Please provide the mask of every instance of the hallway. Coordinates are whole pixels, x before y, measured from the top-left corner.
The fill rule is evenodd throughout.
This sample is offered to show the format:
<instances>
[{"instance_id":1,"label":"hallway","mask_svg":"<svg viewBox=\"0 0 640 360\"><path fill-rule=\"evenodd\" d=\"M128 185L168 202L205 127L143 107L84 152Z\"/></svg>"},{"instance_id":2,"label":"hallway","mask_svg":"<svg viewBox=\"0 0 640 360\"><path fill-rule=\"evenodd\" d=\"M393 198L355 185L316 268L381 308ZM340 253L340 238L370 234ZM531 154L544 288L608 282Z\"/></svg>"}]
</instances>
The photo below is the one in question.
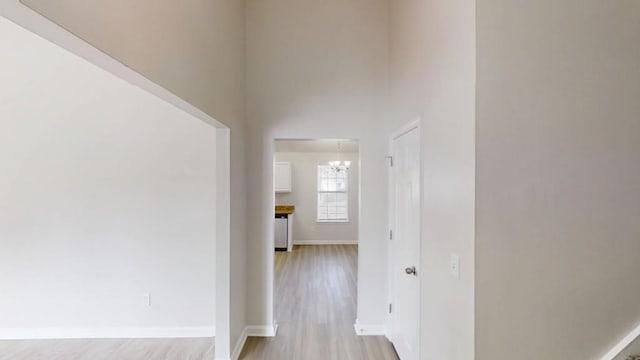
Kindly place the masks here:
<instances>
[{"instance_id":1,"label":"hallway","mask_svg":"<svg viewBox=\"0 0 640 360\"><path fill-rule=\"evenodd\" d=\"M356 276L358 247L354 245L323 245L319 246L295 246L291 253L275 252L275 291L276 317L279 326L276 338L249 338L240 357L244 360L263 359L281 359L285 360L302 359L308 360L351 359L384 360L397 358L391 345L387 339L381 336L361 337L356 336L353 325L356 317Z\"/></svg>"}]
</instances>

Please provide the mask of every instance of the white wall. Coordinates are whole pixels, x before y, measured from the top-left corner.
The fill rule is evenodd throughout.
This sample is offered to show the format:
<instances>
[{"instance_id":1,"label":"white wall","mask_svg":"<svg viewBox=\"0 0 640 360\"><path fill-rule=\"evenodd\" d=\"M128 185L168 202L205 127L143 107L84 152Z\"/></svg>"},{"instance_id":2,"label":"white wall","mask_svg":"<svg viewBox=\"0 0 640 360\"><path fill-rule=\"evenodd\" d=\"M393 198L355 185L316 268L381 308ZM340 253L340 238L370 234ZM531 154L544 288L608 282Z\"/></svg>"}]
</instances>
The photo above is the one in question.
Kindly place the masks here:
<instances>
[{"instance_id":1,"label":"white wall","mask_svg":"<svg viewBox=\"0 0 640 360\"><path fill-rule=\"evenodd\" d=\"M640 100L640 3L632 0L612 1L587 0L539 1L478 0L478 9L477 258L477 360L526 359L597 359L640 323L640 288L638 284L640 244Z\"/></svg>"},{"instance_id":2,"label":"white wall","mask_svg":"<svg viewBox=\"0 0 640 360\"><path fill-rule=\"evenodd\" d=\"M324 1L300 0L247 0L247 121L252 124L249 129L249 197L251 206L248 216L249 228L247 270L248 323L256 325L269 325L273 319L273 210L274 198L272 182L274 139L346 138L360 140L360 176L368 181L361 182L360 194L361 198L359 240L358 285L358 317L363 324L383 324L387 310L386 284L379 279L385 278L387 221L385 201L379 194L387 194L386 177L380 177L388 170L386 161L388 125L384 117L388 67L387 56L387 0Z\"/></svg>"},{"instance_id":3,"label":"white wall","mask_svg":"<svg viewBox=\"0 0 640 360\"><path fill-rule=\"evenodd\" d=\"M329 152L275 152L275 161L286 161L291 163L293 189L292 193L276 193L276 205L295 205L295 210L293 232L293 242L307 244L332 242L337 243L345 242L356 243L358 239L359 191L359 154L352 152L342 152L340 159L351 161L352 165L348 172L349 211L349 222L341 223L317 223L317 165L327 165L328 161L336 160L336 154Z\"/></svg>"},{"instance_id":4,"label":"white wall","mask_svg":"<svg viewBox=\"0 0 640 360\"><path fill-rule=\"evenodd\" d=\"M391 120L399 125L418 117L422 118L423 197L422 212L422 288L422 359L474 360L474 231L475 125L475 1L425 0L391 1ZM450 253L460 255L460 280L453 279L449 270ZM511 353L511 358L521 359L527 354Z\"/></svg>"},{"instance_id":5,"label":"white wall","mask_svg":"<svg viewBox=\"0 0 640 360\"><path fill-rule=\"evenodd\" d=\"M87 329L116 328L125 333L127 328L144 328L140 334L158 333L158 328L212 335L215 318L215 129L170 105L119 79L4 19L0 18L0 157L0 289L0 333L4 336L37 334L53 336L87 336ZM143 303L145 293L151 293L151 308Z\"/></svg>"},{"instance_id":6,"label":"white wall","mask_svg":"<svg viewBox=\"0 0 640 360\"><path fill-rule=\"evenodd\" d=\"M235 343L245 325L245 299L246 205L245 119L244 115L245 99L244 92L245 54L245 1L231 0L216 0L208 1L194 0L172 1L140 0L133 2L126 0L58 0L54 2L46 0L21 0L26 4L104 52L189 102L231 128L231 235L229 271L217 276L228 276L227 281L233 286L220 288L228 294L218 294L226 301L218 303L218 334L222 334L220 327L230 327L230 342ZM216 340L218 356L228 357L230 343L219 336Z\"/></svg>"}]
</instances>

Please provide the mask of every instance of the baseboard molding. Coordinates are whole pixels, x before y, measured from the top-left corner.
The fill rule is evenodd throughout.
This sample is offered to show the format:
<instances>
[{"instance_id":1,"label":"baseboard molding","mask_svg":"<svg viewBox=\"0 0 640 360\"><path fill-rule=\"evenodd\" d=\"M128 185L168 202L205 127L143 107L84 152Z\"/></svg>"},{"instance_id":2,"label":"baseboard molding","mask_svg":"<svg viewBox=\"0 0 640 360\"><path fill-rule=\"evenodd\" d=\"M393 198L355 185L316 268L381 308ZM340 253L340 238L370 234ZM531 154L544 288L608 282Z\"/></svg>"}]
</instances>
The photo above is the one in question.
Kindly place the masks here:
<instances>
[{"instance_id":1,"label":"baseboard molding","mask_svg":"<svg viewBox=\"0 0 640 360\"><path fill-rule=\"evenodd\" d=\"M248 337L275 337L277 334L278 324L274 322L275 323L271 325L261 326L248 326L245 328Z\"/></svg>"},{"instance_id":2,"label":"baseboard molding","mask_svg":"<svg viewBox=\"0 0 640 360\"><path fill-rule=\"evenodd\" d=\"M257 325L246 326L243 330L238 340L235 345L231 355L231 360L238 360L241 353L243 349L248 337L273 337L277 335L278 324L275 321L272 325L256 326ZM225 359L215 359L218 360L227 360Z\"/></svg>"},{"instance_id":3,"label":"baseboard molding","mask_svg":"<svg viewBox=\"0 0 640 360\"><path fill-rule=\"evenodd\" d=\"M358 240L294 240L292 245L356 245L358 244Z\"/></svg>"},{"instance_id":4,"label":"baseboard molding","mask_svg":"<svg viewBox=\"0 0 640 360\"><path fill-rule=\"evenodd\" d=\"M628 346L632 344L635 340L640 338L640 325L635 328L608 352L600 360L613 360L625 350Z\"/></svg>"},{"instance_id":5,"label":"baseboard molding","mask_svg":"<svg viewBox=\"0 0 640 360\"><path fill-rule=\"evenodd\" d=\"M354 325L355 332L359 336L386 336L386 327L383 325L368 325L360 324L357 319Z\"/></svg>"},{"instance_id":6,"label":"baseboard molding","mask_svg":"<svg viewBox=\"0 0 640 360\"><path fill-rule=\"evenodd\" d=\"M248 331L247 327L245 327L242 332L231 354L231 359L229 360L238 360L241 353L248 337ZM215 359L218 360L223 360L221 359Z\"/></svg>"},{"instance_id":7,"label":"baseboard molding","mask_svg":"<svg viewBox=\"0 0 640 360\"><path fill-rule=\"evenodd\" d=\"M215 326L204 326L202 327L121 327L99 328L0 328L0 340L17 340L40 339L90 339L113 338L186 338L215 337Z\"/></svg>"}]
</instances>

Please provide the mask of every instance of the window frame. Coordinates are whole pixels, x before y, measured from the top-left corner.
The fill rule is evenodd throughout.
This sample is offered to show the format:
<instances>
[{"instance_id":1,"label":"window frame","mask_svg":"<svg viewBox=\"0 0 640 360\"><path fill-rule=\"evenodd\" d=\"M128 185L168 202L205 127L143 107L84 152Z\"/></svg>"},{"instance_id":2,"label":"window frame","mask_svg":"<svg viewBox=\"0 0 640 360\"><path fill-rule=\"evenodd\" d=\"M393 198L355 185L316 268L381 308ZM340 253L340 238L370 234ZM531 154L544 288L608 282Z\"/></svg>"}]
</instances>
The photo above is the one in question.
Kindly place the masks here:
<instances>
[{"instance_id":1,"label":"window frame","mask_svg":"<svg viewBox=\"0 0 640 360\"><path fill-rule=\"evenodd\" d=\"M350 193L349 184L350 178L348 173L345 169L345 191L321 191L321 183L322 179L321 174L321 169L323 168L331 170L329 165L323 165L321 164L317 166L316 173L316 178L317 182L316 189L316 222L321 224L340 223L350 223L349 210L349 191ZM341 218L329 219L321 218L319 209L320 197L321 194L344 194L346 199L345 210L345 218Z\"/></svg>"}]
</instances>

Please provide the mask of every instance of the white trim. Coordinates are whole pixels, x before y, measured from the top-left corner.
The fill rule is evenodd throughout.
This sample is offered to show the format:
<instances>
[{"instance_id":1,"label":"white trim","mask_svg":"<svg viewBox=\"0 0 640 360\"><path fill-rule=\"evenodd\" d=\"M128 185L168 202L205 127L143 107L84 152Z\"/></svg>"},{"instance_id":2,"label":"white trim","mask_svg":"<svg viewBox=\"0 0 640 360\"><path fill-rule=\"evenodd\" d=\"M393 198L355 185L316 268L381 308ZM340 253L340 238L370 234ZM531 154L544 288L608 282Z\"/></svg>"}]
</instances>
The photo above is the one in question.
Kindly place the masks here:
<instances>
[{"instance_id":1,"label":"white trim","mask_svg":"<svg viewBox=\"0 0 640 360\"><path fill-rule=\"evenodd\" d=\"M274 322L272 325L260 326L247 326L245 329L247 336L252 337L275 337L277 334L278 324Z\"/></svg>"},{"instance_id":2,"label":"white trim","mask_svg":"<svg viewBox=\"0 0 640 360\"><path fill-rule=\"evenodd\" d=\"M420 117L416 117L416 118L403 126L394 132L392 133L391 140L395 140L405 134L415 129L420 127L421 119Z\"/></svg>"},{"instance_id":3,"label":"white trim","mask_svg":"<svg viewBox=\"0 0 640 360\"><path fill-rule=\"evenodd\" d=\"M153 95L193 116L218 128L225 128L225 125L189 103L103 52L21 3L17 0L0 0L0 15L24 28L98 67L125 81L144 90Z\"/></svg>"},{"instance_id":4,"label":"white trim","mask_svg":"<svg viewBox=\"0 0 640 360\"><path fill-rule=\"evenodd\" d=\"M234 348L230 358L232 360L238 360L241 353L243 349L248 337L273 337L277 335L278 324L274 322L270 327L269 325L263 326L246 326L243 330ZM226 358L216 358L216 360L229 360Z\"/></svg>"},{"instance_id":5,"label":"white trim","mask_svg":"<svg viewBox=\"0 0 640 360\"><path fill-rule=\"evenodd\" d=\"M381 324L375 325L366 325L360 324L358 320L356 319L354 326L355 331L356 335L361 336L386 336L386 329L385 325Z\"/></svg>"},{"instance_id":6,"label":"white trim","mask_svg":"<svg viewBox=\"0 0 640 360\"><path fill-rule=\"evenodd\" d=\"M232 270L231 255L231 227L230 208L231 201L230 194L231 184L230 129L216 129L216 209L215 220L216 228L215 244L216 259L215 264L216 287L215 320L218 333L215 339L215 350L216 356L225 359L231 356L232 341L230 337L231 321L230 314L234 312L233 308L240 305L231 301L231 275Z\"/></svg>"},{"instance_id":7,"label":"white trim","mask_svg":"<svg viewBox=\"0 0 640 360\"><path fill-rule=\"evenodd\" d=\"M235 360L239 359L239 357L243 349L245 344L248 337L248 331L247 327L245 327L242 332L231 354L231 360ZM228 360L226 359L220 358L216 358L216 360Z\"/></svg>"},{"instance_id":8,"label":"white trim","mask_svg":"<svg viewBox=\"0 0 640 360\"><path fill-rule=\"evenodd\" d=\"M332 168L328 165L324 165L320 164L322 165L317 165L316 176L317 183L316 188L316 206L315 210L316 214L316 223L319 224L342 224L350 222L349 216L350 206L349 202L350 192L350 181L351 177L347 171L345 171L346 187L344 191L320 191L322 180L320 176L320 169L322 168L330 170ZM321 219L319 209L319 195L322 193L333 194L346 194L346 202L345 211L346 218L338 219ZM337 174L336 177L337 180Z\"/></svg>"},{"instance_id":9,"label":"white trim","mask_svg":"<svg viewBox=\"0 0 640 360\"><path fill-rule=\"evenodd\" d=\"M97 339L120 338L190 338L215 337L216 330L214 326L201 326L199 327L116 327L94 328L0 328L0 340L18 340L41 339Z\"/></svg>"},{"instance_id":10,"label":"white trim","mask_svg":"<svg viewBox=\"0 0 640 360\"><path fill-rule=\"evenodd\" d=\"M619 355L632 343L636 340L640 338L640 325L635 328L626 336L619 342L608 352L600 360L613 360Z\"/></svg>"},{"instance_id":11,"label":"white trim","mask_svg":"<svg viewBox=\"0 0 640 360\"><path fill-rule=\"evenodd\" d=\"M294 240L293 243L295 245L356 245L358 244L358 240Z\"/></svg>"}]
</instances>

